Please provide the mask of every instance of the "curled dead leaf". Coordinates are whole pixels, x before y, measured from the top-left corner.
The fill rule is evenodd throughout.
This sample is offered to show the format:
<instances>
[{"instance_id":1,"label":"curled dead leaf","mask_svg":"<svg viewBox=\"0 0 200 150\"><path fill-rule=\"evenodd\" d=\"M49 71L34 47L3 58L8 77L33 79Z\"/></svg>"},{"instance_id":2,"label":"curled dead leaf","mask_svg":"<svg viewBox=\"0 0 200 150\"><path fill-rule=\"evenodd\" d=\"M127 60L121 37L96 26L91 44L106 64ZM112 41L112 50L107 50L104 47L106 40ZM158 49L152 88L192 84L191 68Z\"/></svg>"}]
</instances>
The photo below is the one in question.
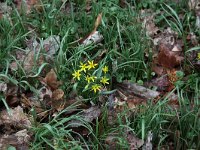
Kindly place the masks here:
<instances>
[{"instance_id":1,"label":"curled dead leaf","mask_svg":"<svg viewBox=\"0 0 200 150\"><path fill-rule=\"evenodd\" d=\"M93 32L95 32L100 24L102 20L102 13L100 13L96 19Z\"/></svg>"}]
</instances>

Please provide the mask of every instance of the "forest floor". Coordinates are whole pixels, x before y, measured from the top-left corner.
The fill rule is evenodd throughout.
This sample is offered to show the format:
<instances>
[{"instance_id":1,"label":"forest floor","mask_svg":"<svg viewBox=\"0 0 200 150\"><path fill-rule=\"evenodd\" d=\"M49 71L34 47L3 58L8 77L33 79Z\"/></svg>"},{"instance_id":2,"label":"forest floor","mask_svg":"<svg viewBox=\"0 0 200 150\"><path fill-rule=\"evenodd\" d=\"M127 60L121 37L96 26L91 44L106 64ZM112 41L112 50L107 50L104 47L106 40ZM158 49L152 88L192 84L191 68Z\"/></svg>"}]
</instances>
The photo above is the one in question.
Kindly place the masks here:
<instances>
[{"instance_id":1,"label":"forest floor","mask_svg":"<svg viewBox=\"0 0 200 150\"><path fill-rule=\"evenodd\" d=\"M0 58L1 62L0 69L0 150L8 150L37 150L100 149L132 149L152 150L159 149L165 150L182 149L200 149L200 48L199 44L200 38L200 2L193 0L172 1L168 0L98 0L58 0L29 0L25 1L19 0L7 0L0 3Z\"/></svg>"}]
</instances>

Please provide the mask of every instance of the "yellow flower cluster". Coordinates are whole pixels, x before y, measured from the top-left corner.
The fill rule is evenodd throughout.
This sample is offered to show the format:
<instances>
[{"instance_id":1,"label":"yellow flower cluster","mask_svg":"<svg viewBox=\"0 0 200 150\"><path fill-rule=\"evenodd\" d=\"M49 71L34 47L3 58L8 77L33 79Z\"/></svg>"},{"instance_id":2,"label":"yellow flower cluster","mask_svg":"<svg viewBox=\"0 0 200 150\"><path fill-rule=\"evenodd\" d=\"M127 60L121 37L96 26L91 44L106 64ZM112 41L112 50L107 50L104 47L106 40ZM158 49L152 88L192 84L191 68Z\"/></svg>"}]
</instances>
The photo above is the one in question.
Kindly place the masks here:
<instances>
[{"instance_id":1,"label":"yellow flower cluster","mask_svg":"<svg viewBox=\"0 0 200 150\"><path fill-rule=\"evenodd\" d=\"M94 91L95 94L96 92L101 90L102 85L110 84L109 83L109 78L106 77L106 73L108 72L108 66L104 66L102 69L102 71L104 74L104 76L99 78L96 77L98 76L93 75L94 73L93 71L92 76L90 73L92 69L99 69L97 68L98 64L96 62L95 64L93 60L91 61L86 62L88 63L82 63L81 61L79 68L80 68L79 70L75 70L73 74L72 73L73 79L79 80L77 81L81 82L83 81L85 82L86 80L87 85L86 86L84 86L88 88L91 83L91 90ZM85 78L83 78L84 80L81 80L82 75ZM99 84L98 82L99 80Z\"/></svg>"}]
</instances>

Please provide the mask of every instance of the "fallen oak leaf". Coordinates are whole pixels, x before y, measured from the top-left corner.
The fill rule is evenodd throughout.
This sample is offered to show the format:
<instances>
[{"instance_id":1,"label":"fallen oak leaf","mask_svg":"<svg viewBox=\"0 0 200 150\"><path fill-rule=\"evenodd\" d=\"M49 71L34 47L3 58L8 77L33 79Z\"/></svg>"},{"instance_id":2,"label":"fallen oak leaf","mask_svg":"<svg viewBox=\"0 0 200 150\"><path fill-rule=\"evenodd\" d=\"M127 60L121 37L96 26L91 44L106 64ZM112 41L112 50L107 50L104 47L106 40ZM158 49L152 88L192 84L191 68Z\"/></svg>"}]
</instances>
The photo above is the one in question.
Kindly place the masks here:
<instances>
[{"instance_id":1,"label":"fallen oak leaf","mask_svg":"<svg viewBox=\"0 0 200 150\"><path fill-rule=\"evenodd\" d=\"M57 90L53 91L52 96L52 107L56 109L58 111L60 111L64 109L65 105L65 100L63 99L64 95L64 91L61 89L55 89Z\"/></svg>"},{"instance_id":2,"label":"fallen oak leaf","mask_svg":"<svg viewBox=\"0 0 200 150\"><path fill-rule=\"evenodd\" d=\"M52 68L51 71L47 73L46 77L43 79L43 81L46 85L50 87L52 91L57 90L55 89L59 89L58 88L61 84L62 82L57 80L57 76L54 70Z\"/></svg>"},{"instance_id":3,"label":"fallen oak leaf","mask_svg":"<svg viewBox=\"0 0 200 150\"><path fill-rule=\"evenodd\" d=\"M64 91L61 89L55 89L57 90L53 91L52 95L52 99L57 101L62 99L64 95Z\"/></svg>"},{"instance_id":4,"label":"fallen oak leaf","mask_svg":"<svg viewBox=\"0 0 200 150\"><path fill-rule=\"evenodd\" d=\"M175 52L172 52L167 45L163 44L161 44L160 47L160 51L158 55L158 64L164 67L169 68L173 68L181 64L181 63L184 59L184 57L179 55Z\"/></svg>"}]
</instances>

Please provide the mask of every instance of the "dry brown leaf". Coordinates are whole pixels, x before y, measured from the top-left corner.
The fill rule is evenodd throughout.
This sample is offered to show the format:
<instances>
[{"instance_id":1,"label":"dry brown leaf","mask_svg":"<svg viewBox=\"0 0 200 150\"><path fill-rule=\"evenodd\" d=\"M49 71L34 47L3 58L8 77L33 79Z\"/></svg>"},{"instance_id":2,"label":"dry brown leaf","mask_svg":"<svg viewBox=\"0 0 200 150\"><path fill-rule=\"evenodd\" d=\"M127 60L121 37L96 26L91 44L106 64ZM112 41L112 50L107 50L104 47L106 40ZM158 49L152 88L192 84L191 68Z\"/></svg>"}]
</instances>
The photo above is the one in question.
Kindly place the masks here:
<instances>
[{"instance_id":1,"label":"dry brown leaf","mask_svg":"<svg viewBox=\"0 0 200 150\"><path fill-rule=\"evenodd\" d=\"M192 10L196 8L198 1L199 0L189 0L188 3L189 9Z\"/></svg>"},{"instance_id":2,"label":"dry brown leaf","mask_svg":"<svg viewBox=\"0 0 200 150\"><path fill-rule=\"evenodd\" d=\"M143 11L142 9L140 13L141 15L140 20L142 23L143 28L147 29L146 30L147 35L149 35L151 37L157 37L161 32L157 26L156 26L154 22L155 16L157 14L153 13L154 12L150 9L143 9Z\"/></svg>"},{"instance_id":3,"label":"dry brown leaf","mask_svg":"<svg viewBox=\"0 0 200 150\"><path fill-rule=\"evenodd\" d=\"M98 117L99 117L99 116L101 112L100 108L97 106L93 106L88 109L84 110L83 111L82 117L83 116L85 121L90 122L91 122Z\"/></svg>"},{"instance_id":4,"label":"dry brown leaf","mask_svg":"<svg viewBox=\"0 0 200 150\"><path fill-rule=\"evenodd\" d=\"M101 112L100 108L97 106L93 106L88 109L82 110L84 111L80 114L83 120L90 123L95 119L96 119L100 116ZM80 127L83 123L81 121L77 120L73 120L69 121L70 126L73 127Z\"/></svg>"},{"instance_id":5,"label":"dry brown leaf","mask_svg":"<svg viewBox=\"0 0 200 150\"><path fill-rule=\"evenodd\" d=\"M103 40L103 36L97 31L97 29L100 24L102 20L102 13L100 13L97 18L95 22L94 28L92 32L85 37L79 40L79 43L82 44L86 46L92 43L96 43L96 44L102 41Z\"/></svg>"},{"instance_id":6,"label":"dry brown leaf","mask_svg":"<svg viewBox=\"0 0 200 150\"><path fill-rule=\"evenodd\" d=\"M24 70L28 73L29 73L33 70L34 66L38 66L42 65L44 61L44 58L41 54L37 60L35 60L36 56L36 55L35 51L33 51L31 50L27 55L24 60L23 67L24 65Z\"/></svg>"},{"instance_id":7,"label":"dry brown leaf","mask_svg":"<svg viewBox=\"0 0 200 150\"><path fill-rule=\"evenodd\" d=\"M109 149L113 150L117 148L117 139L118 135L113 133L111 134L110 134L106 137L105 142L107 144L108 148Z\"/></svg>"},{"instance_id":8,"label":"dry brown leaf","mask_svg":"<svg viewBox=\"0 0 200 150\"><path fill-rule=\"evenodd\" d=\"M63 110L66 106L66 104L65 100L61 99L58 101L56 101L52 100L52 108L53 108L58 111L58 112Z\"/></svg>"},{"instance_id":9,"label":"dry brown leaf","mask_svg":"<svg viewBox=\"0 0 200 150\"><path fill-rule=\"evenodd\" d=\"M9 114L7 110L5 110L1 111L0 114L0 121L1 119L0 125L2 125L2 124L6 126L13 126L13 125L17 128L22 128L20 129L27 128L31 127L31 123L28 118L24 113L22 108L19 106L13 109L10 109L10 110Z\"/></svg>"},{"instance_id":10,"label":"dry brown leaf","mask_svg":"<svg viewBox=\"0 0 200 150\"><path fill-rule=\"evenodd\" d=\"M58 111L60 111L64 109L65 107L65 100L63 99L64 93L65 92L61 89L55 89L57 90L53 91L52 96L52 107L56 109Z\"/></svg>"},{"instance_id":11,"label":"dry brown leaf","mask_svg":"<svg viewBox=\"0 0 200 150\"><path fill-rule=\"evenodd\" d=\"M173 68L181 64L181 63L184 59L185 58L178 53L174 52L172 52L168 45L162 44L161 44L159 48L160 48L160 51L158 55L158 64L164 67L169 68Z\"/></svg>"},{"instance_id":12,"label":"dry brown leaf","mask_svg":"<svg viewBox=\"0 0 200 150\"><path fill-rule=\"evenodd\" d=\"M46 85L50 87L52 91L57 90L55 89L59 89L58 88L61 84L61 82L57 80L57 76L54 70L52 68L51 71L47 73L46 77L42 80L46 83Z\"/></svg>"},{"instance_id":13,"label":"dry brown leaf","mask_svg":"<svg viewBox=\"0 0 200 150\"><path fill-rule=\"evenodd\" d=\"M181 52L182 50L181 46L177 44L173 46L175 47L172 48L172 52Z\"/></svg>"},{"instance_id":14,"label":"dry brown leaf","mask_svg":"<svg viewBox=\"0 0 200 150\"><path fill-rule=\"evenodd\" d=\"M1 92L5 93L7 90L7 84L3 82L1 82L0 85L0 92Z\"/></svg>"},{"instance_id":15,"label":"dry brown leaf","mask_svg":"<svg viewBox=\"0 0 200 150\"><path fill-rule=\"evenodd\" d=\"M190 40L193 46L197 46L199 43L196 35L192 32L187 36L187 39L189 42Z\"/></svg>"},{"instance_id":16,"label":"dry brown leaf","mask_svg":"<svg viewBox=\"0 0 200 150\"><path fill-rule=\"evenodd\" d=\"M46 50L47 54L46 59L48 60L52 60L50 59L54 58L54 54L58 51L60 44L60 37L55 35L52 35L50 36L46 39L43 41L43 45L45 50Z\"/></svg>"},{"instance_id":17,"label":"dry brown leaf","mask_svg":"<svg viewBox=\"0 0 200 150\"><path fill-rule=\"evenodd\" d=\"M133 98L128 99L127 102L128 108L133 110L137 107L136 106L143 104L146 104L146 100L143 98L135 96L133 96Z\"/></svg>"},{"instance_id":18,"label":"dry brown leaf","mask_svg":"<svg viewBox=\"0 0 200 150\"><path fill-rule=\"evenodd\" d=\"M156 75L160 76L163 75L164 71L164 68L160 66L156 65L153 65L152 70L152 71L156 73Z\"/></svg>"},{"instance_id":19,"label":"dry brown leaf","mask_svg":"<svg viewBox=\"0 0 200 150\"><path fill-rule=\"evenodd\" d=\"M156 86L158 91L167 91L167 90L171 84L169 80L167 75L166 74L158 78L153 79L151 82L153 85L154 86Z\"/></svg>"},{"instance_id":20,"label":"dry brown leaf","mask_svg":"<svg viewBox=\"0 0 200 150\"><path fill-rule=\"evenodd\" d=\"M51 98L52 96L52 91L46 87L45 86L43 87L39 90L39 98L41 101L44 100L45 97L47 97Z\"/></svg>"},{"instance_id":21,"label":"dry brown leaf","mask_svg":"<svg viewBox=\"0 0 200 150\"><path fill-rule=\"evenodd\" d=\"M30 13L32 8L35 6L36 6L36 10L40 10L41 9L41 5L39 5L40 1L38 0L25 0L27 1L21 0L14 0L14 1L16 4L19 11L22 11L20 10L24 11L25 9L26 14L29 14Z\"/></svg>"},{"instance_id":22,"label":"dry brown leaf","mask_svg":"<svg viewBox=\"0 0 200 150\"><path fill-rule=\"evenodd\" d=\"M141 147L144 143L144 141L138 138L131 132L129 132L125 131L126 136L125 137L128 142L129 146L129 149L131 150L135 150ZM109 133L105 140L105 144L106 143L108 147L106 148L111 149L117 149L119 142L119 134L117 133Z\"/></svg>"},{"instance_id":23,"label":"dry brown leaf","mask_svg":"<svg viewBox=\"0 0 200 150\"><path fill-rule=\"evenodd\" d=\"M64 91L61 89L55 89L57 90L53 91L52 95L52 99L58 101L56 100L61 100L62 99L64 95Z\"/></svg>"},{"instance_id":24,"label":"dry brown leaf","mask_svg":"<svg viewBox=\"0 0 200 150\"><path fill-rule=\"evenodd\" d=\"M102 13L100 13L97 18L95 22L94 28L93 32L95 32L100 24L102 20Z\"/></svg>"},{"instance_id":25,"label":"dry brown leaf","mask_svg":"<svg viewBox=\"0 0 200 150\"><path fill-rule=\"evenodd\" d=\"M6 101L8 105L8 106L13 107L15 107L19 105L20 100L19 91L19 87L15 85L11 84L7 84L7 89L4 94L5 94Z\"/></svg>"},{"instance_id":26,"label":"dry brown leaf","mask_svg":"<svg viewBox=\"0 0 200 150\"><path fill-rule=\"evenodd\" d=\"M174 93L170 93L169 97L168 95L165 96L167 96L169 101L168 104L169 105L173 108L179 108L179 104L178 95L173 92Z\"/></svg>"},{"instance_id":27,"label":"dry brown leaf","mask_svg":"<svg viewBox=\"0 0 200 150\"><path fill-rule=\"evenodd\" d=\"M123 8L124 8L128 5L127 4L126 0L120 0L119 2L119 6Z\"/></svg>"},{"instance_id":28,"label":"dry brown leaf","mask_svg":"<svg viewBox=\"0 0 200 150\"><path fill-rule=\"evenodd\" d=\"M127 140L129 144L130 148L130 150L135 150L140 148L144 143L144 141L135 136L132 132L128 132L127 135Z\"/></svg>"},{"instance_id":29,"label":"dry brown leaf","mask_svg":"<svg viewBox=\"0 0 200 150\"><path fill-rule=\"evenodd\" d=\"M4 18L5 19L9 20L10 24L13 25L12 22L12 20L10 16L12 9L10 6L8 6L6 2L2 3L1 1L0 3L0 19Z\"/></svg>"},{"instance_id":30,"label":"dry brown leaf","mask_svg":"<svg viewBox=\"0 0 200 150\"><path fill-rule=\"evenodd\" d=\"M27 130L26 129L22 129L24 130L21 130L17 132L14 134L9 135L5 134L6 135L0 135L0 149L3 150L7 150L7 149L10 145L14 146L17 150L28 150L29 148L29 143L31 139L30 135L29 135Z\"/></svg>"},{"instance_id":31,"label":"dry brown leaf","mask_svg":"<svg viewBox=\"0 0 200 150\"><path fill-rule=\"evenodd\" d=\"M128 99L132 96L138 96L145 99L153 99L159 96L160 94L159 92L152 90L136 84L135 83L131 83L128 81L123 81L122 83L118 83L117 85L117 89L118 89L128 97Z\"/></svg>"},{"instance_id":32,"label":"dry brown leaf","mask_svg":"<svg viewBox=\"0 0 200 150\"><path fill-rule=\"evenodd\" d=\"M82 41L82 44L85 46L89 45L93 43L97 43L96 44L101 42L103 40L103 36L97 31L94 32L87 37L87 38Z\"/></svg>"}]
</instances>

